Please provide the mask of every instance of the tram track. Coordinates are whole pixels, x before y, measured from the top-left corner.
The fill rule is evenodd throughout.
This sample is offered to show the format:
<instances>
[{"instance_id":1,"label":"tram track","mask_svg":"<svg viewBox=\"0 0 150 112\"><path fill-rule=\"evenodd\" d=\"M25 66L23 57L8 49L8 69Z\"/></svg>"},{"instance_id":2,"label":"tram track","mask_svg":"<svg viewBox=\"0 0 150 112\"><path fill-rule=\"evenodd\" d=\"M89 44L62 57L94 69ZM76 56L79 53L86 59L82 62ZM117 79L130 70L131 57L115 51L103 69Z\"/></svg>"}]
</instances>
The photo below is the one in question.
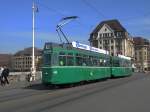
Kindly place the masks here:
<instances>
[{"instance_id":1,"label":"tram track","mask_svg":"<svg viewBox=\"0 0 150 112\"><path fill-rule=\"evenodd\" d=\"M26 108L26 110L31 111L35 110L36 111L37 109L42 111L43 110L51 109L64 104L67 103L80 99L93 94L98 93L111 89L115 88L128 83L132 81L135 81L145 77L147 76L141 76L135 77L137 76L130 76L132 77L128 77L119 79L114 79L106 81L95 83L90 84L77 87L57 90L55 91L47 91L34 93L34 92L29 94L23 95L16 95L16 97L9 98L5 99L3 99L3 102L0 101L0 106L1 104L1 103L7 104L16 103L16 105L12 106L11 109L16 108L20 111L25 111L21 108ZM17 103L19 102L23 102L23 104ZM34 104L34 106L30 106L33 104Z\"/></svg>"},{"instance_id":2,"label":"tram track","mask_svg":"<svg viewBox=\"0 0 150 112\"><path fill-rule=\"evenodd\" d=\"M41 83L36 84L23 86L19 88L20 87L14 88L7 88L5 89L4 87L4 90L0 91L0 103L13 100L18 99L20 99L24 97L28 97L32 96L46 93L51 91L55 91L53 90L48 87L43 86Z\"/></svg>"},{"instance_id":3,"label":"tram track","mask_svg":"<svg viewBox=\"0 0 150 112\"><path fill-rule=\"evenodd\" d=\"M35 95L47 93L47 91L42 92L44 91L37 91L39 92L35 91L23 91L21 92L9 95L4 95L0 97L0 101L1 103L4 102L13 100L18 99L20 99L26 97L30 97Z\"/></svg>"},{"instance_id":4,"label":"tram track","mask_svg":"<svg viewBox=\"0 0 150 112\"><path fill-rule=\"evenodd\" d=\"M40 108L36 108L34 111L32 108L28 108L28 110L29 112L31 111L33 112L40 111L40 112L44 110L49 110L55 108L59 106L73 102L77 100L82 99L89 96L94 94L98 94L105 91L121 86L122 86L134 80L135 81L139 80L140 79L145 77L138 77L137 79L133 78L134 79L121 80L123 81L118 80L117 82L113 84L109 83L107 86L103 87L100 85L96 88L91 88L91 87L87 89L87 88L81 91L78 91L74 93L72 92L71 94L67 94L54 99L47 99L47 100L43 102L39 102L42 103L35 106ZM45 106L42 109L40 106L41 104ZM98 88L99 87L101 88Z\"/></svg>"}]
</instances>

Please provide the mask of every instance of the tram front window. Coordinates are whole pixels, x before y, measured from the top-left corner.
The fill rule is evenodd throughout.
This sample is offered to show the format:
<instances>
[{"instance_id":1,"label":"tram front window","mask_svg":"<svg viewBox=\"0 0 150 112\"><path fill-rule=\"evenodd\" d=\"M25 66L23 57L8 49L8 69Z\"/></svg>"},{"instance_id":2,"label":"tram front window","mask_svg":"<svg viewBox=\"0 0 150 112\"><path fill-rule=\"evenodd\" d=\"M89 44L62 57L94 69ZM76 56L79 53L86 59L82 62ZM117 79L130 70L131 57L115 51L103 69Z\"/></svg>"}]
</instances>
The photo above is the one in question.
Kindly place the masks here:
<instances>
[{"instance_id":1,"label":"tram front window","mask_svg":"<svg viewBox=\"0 0 150 112\"><path fill-rule=\"evenodd\" d=\"M43 63L45 65L51 65L51 54L44 54Z\"/></svg>"}]
</instances>

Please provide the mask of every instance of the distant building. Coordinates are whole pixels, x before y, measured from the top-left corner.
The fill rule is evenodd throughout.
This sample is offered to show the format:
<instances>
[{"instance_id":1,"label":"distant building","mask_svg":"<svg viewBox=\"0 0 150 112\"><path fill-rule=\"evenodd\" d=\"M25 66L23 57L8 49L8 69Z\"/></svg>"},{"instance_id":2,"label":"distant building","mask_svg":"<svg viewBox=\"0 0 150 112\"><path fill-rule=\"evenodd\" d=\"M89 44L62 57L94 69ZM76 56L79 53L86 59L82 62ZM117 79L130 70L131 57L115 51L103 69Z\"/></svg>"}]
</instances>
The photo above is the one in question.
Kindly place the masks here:
<instances>
[{"instance_id":1,"label":"distant building","mask_svg":"<svg viewBox=\"0 0 150 112\"><path fill-rule=\"evenodd\" d=\"M129 57L134 58L134 51L133 40L132 38L127 31L120 23L118 20L106 20L108 21L103 21L98 25L96 27L91 34L90 37L89 41L90 41L91 46L93 46L101 49L108 50L110 53L110 55L115 55L115 56L119 54L121 54Z\"/></svg>"},{"instance_id":2,"label":"distant building","mask_svg":"<svg viewBox=\"0 0 150 112\"><path fill-rule=\"evenodd\" d=\"M6 66L11 69L12 65L11 64L12 55L10 54L0 54L0 66Z\"/></svg>"},{"instance_id":3,"label":"distant building","mask_svg":"<svg viewBox=\"0 0 150 112\"><path fill-rule=\"evenodd\" d=\"M16 71L30 71L30 70L32 66L32 47L28 48L24 48L26 49L19 51L14 55L12 60L13 70ZM39 69L39 67L41 63L42 54L42 50L40 49L35 48L35 66L38 71Z\"/></svg>"},{"instance_id":4,"label":"distant building","mask_svg":"<svg viewBox=\"0 0 150 112\"><path fill-rule=\"evenodd\" d=\"M133 38L135 46L135 64L136 68L140 71L148 71L149 70L150 72L150 41L141 37L136 37L134 38Z\"/></svg>"}]
</instances>

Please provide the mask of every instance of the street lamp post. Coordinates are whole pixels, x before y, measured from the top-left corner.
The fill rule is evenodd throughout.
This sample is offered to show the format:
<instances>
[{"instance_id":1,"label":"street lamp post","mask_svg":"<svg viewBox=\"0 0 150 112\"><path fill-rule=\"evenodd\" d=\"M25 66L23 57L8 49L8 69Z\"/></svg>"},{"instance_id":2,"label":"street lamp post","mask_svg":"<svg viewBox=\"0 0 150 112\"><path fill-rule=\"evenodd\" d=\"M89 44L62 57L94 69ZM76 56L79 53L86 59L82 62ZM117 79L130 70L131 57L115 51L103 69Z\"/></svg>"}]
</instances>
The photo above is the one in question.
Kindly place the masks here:
<instances>
[{"instance_id":1,"label":"street lamp post","mask_svg":"<svg viewBox=\"0 0 150 112\"><path fill-rule=\"evenodd\" d=\"M35 53L34 55L35 51L35 46L34 48L35 44L34 46L35 36L35 13L36 9L34 1L33 0L32 13L32 23L33 21L32 28L33 28L32 31L32 62L31 73L31 77L30 81L34 81L35 79L35 75L36 71L35 66Z\"/></svg>"}]
</instances>

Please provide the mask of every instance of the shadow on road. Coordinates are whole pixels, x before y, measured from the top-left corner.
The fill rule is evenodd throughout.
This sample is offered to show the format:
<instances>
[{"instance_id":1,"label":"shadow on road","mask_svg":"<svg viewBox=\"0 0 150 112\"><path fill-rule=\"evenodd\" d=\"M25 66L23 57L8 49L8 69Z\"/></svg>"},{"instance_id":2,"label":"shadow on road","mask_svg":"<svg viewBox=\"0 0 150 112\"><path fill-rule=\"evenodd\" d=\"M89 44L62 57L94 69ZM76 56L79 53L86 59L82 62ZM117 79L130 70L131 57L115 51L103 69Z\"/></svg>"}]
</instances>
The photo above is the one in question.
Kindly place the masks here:
<instances>
[{"instance_id":1,"label":"shadow on road","mask_svg":"<svg viewBox=\"0 0 150 112\"><path fill-rule=\"evenodd\" d=\"M25 89L29 89L42 90L49 89L49 88L44 86L41 84L30 84L27 86L22 88Z\"/></svg>"},{"instance_id":2,"label":"shadow on road","mask_svg":"<svg viewBox=\"0 0 150 112\"><path fill-rule=\"evenodd\" d=\"M48 86L46 86L42 84L38 83L40 84L29 84L28 86L24 87L23 88L23 89L27 89L40 90L52 90L59 89L59 88L48 85L50 86L46 85Z\"/></svg>"},{"instance_id":3,"label":"shadow on road","mask_svg":"<svg viewBox=\"0 0 150 112\"><path fill-rule=\"evenodd\" d=\"M27 89L40 90L55 90L60 89L58 90L63 89L67 89L80 86L83 86L95 83L100 82L106 81L108 79L104 78L106 79L102 79L91 81L87 81L89 82L85 81L76 83L67 84L59 85L45 85L41 83L34 83L32 82L27 84L27 86L23 87L23 89Z\"/></svg>"}]
</instances>

